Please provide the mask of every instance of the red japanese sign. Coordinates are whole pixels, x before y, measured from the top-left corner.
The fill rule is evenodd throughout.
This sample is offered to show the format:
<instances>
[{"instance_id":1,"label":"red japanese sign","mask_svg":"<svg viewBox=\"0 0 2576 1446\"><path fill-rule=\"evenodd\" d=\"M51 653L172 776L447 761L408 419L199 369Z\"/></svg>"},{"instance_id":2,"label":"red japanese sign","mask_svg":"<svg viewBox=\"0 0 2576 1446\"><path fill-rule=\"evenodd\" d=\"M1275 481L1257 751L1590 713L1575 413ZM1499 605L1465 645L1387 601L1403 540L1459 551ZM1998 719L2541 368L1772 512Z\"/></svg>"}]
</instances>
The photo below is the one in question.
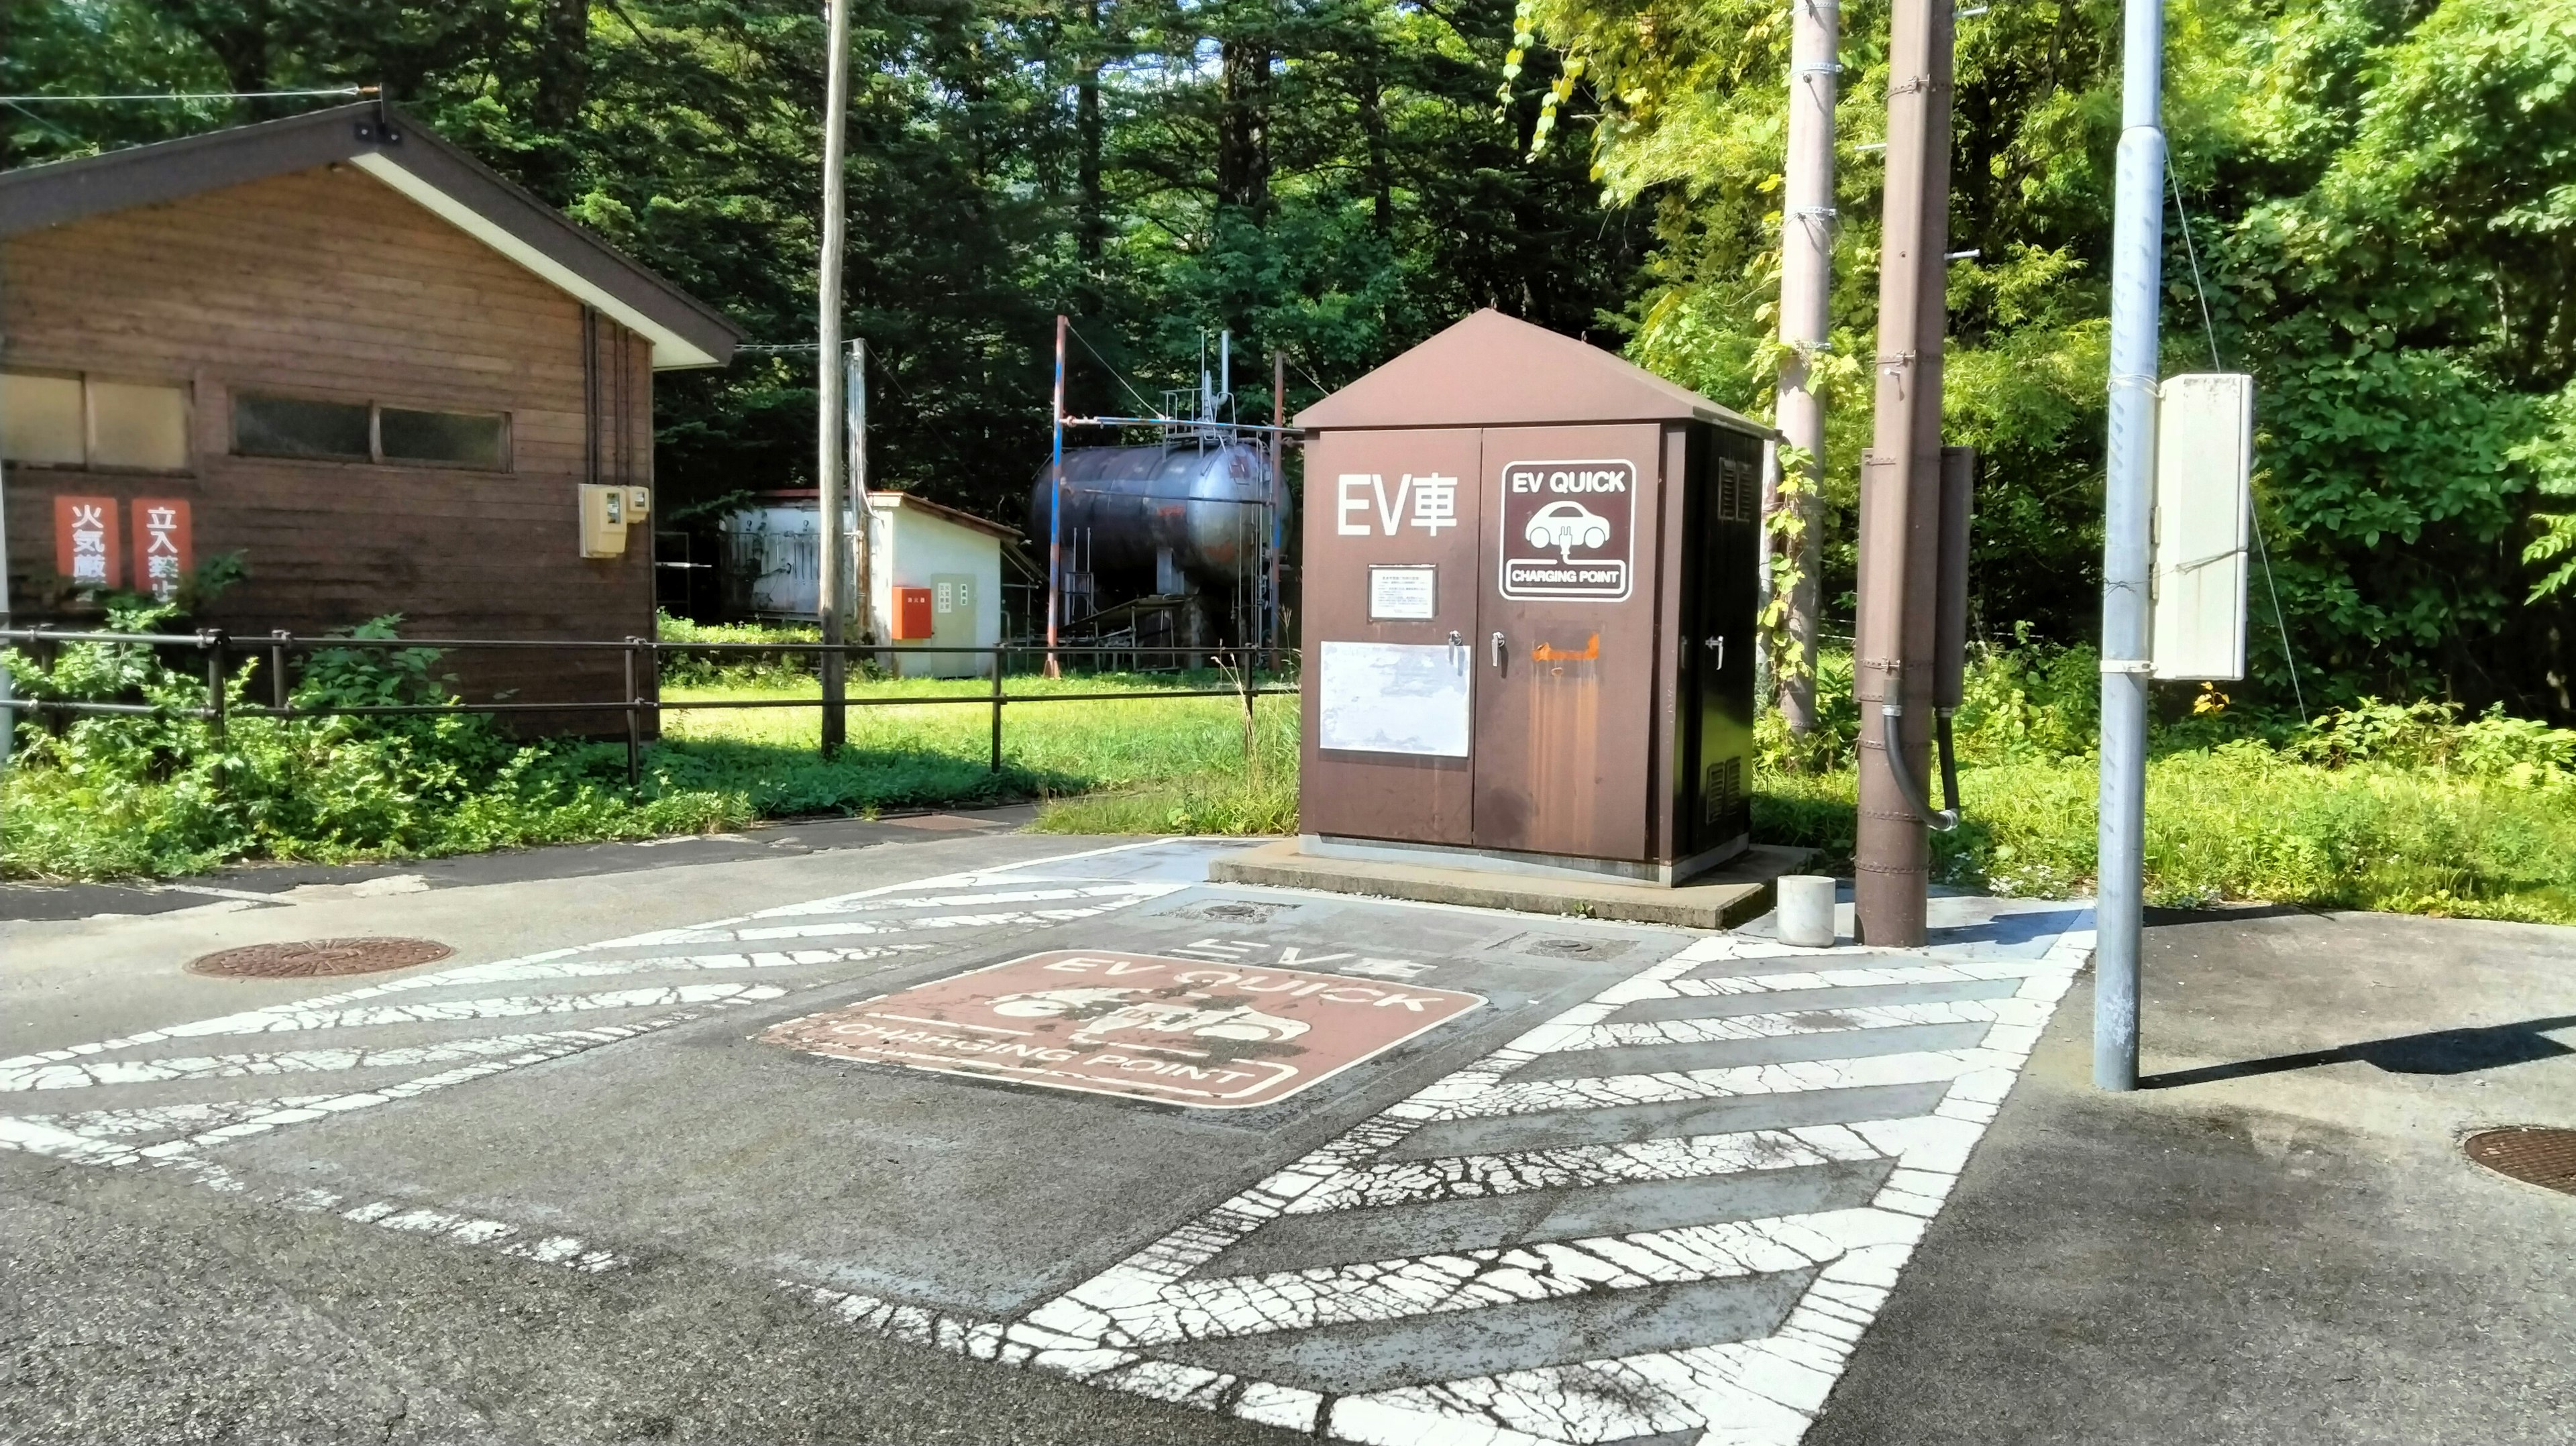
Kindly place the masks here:
<instances>
[{"instance_id":1,"label":"red japanese sign","mask_svg":"<svg viewBox=\"0 0 2576 1446\"><path fill-rule=\"evenodd\" d=\"M1101 951L1059 951L1037 954L777 1025L761 1036L767 1042L823 1055L1204 1108L1244 1108L1274 1103L1482 1004L1480 996L1294 969L1213 965L1197 960Z\"/></svg>"},{"instance_id":2,"label":"red japanese sign","mask_svg":"<svg viewBox=\"0 0 2576 1446\"><path fill-rule=\"evenodd\" d=\"M138 497L131 502L135 586L165 601L173 597L193 562L190 504L186 499Z\"/></svg>"},{"instance_id":3,"label":"red japanese sign","mask_svg":"<svg viewBox=\"0 0 2576 1446\"><path fill-rule=\"evenodd\" d=\"M54 509L57 572L77 588L114 588L122 582L118 526L119 504L110 497L56 495Z\"/></svg>"}]
</instances>

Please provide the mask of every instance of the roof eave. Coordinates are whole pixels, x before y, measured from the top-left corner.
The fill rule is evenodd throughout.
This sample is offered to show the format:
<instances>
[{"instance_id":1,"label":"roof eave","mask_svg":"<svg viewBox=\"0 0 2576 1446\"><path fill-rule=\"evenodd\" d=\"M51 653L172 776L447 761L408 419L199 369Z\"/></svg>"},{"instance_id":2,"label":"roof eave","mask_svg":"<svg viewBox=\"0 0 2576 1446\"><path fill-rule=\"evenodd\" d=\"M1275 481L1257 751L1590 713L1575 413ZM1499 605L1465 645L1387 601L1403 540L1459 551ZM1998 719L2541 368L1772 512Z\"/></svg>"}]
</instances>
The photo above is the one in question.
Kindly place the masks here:
<instances>
[{"instance_id":1,"label":"roof eave","mask_svg":"<svg viewBox=\"0 0 2576 1446\"><path fill-rule=\"evenodd\" d=\"M365 103L0 174L0 237L27 233L110 212L181 200L207 191L348 161L558 288L605 313L650 341L656 370L725 365L745 333L726 318L391 107Z\"/></svg>"}]
</instances>

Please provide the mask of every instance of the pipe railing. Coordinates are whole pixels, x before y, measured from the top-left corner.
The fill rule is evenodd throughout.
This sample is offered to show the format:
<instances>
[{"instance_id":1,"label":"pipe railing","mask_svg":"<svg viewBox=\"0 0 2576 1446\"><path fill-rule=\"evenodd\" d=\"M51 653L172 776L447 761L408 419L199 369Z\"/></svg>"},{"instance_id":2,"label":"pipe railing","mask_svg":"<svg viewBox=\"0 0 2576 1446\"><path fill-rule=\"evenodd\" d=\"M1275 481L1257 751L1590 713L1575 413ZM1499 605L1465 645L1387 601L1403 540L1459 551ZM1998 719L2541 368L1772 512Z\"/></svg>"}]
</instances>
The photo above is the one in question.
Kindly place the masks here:
<instances>
[{"instance_id":1,"label":"pipe railing","mask_svg":"<svg viewBox=\"0 0 2576 1446\"><path fill-rule=\"evenodd\" d=\"M316 637L282 631L236 638L221 629L167 634L27 628L0 629L0 643L29 645L43 652L49 672L65 645L97 644L199 649L204 656L209 701L197 706L0 696L0 713L13 728L17 716L154 716L208 721L220 751L229 722L238 718L396 717L453 714L619 714L625 723L629 786L642 782L643 716L669 712L809 708L821 713L836 705L825 697L663 700L659 695L660 662L665 655L825 654L968 655L991 658L989 692L899 697L844 697L839 708L974 706L989 710L990 770L999 774L1003 765L1003 709L1011 705L1225 697L1241 699L1249 749L1256 698L1297 694L1297 687L1258 683L1243 654L1252 652L1274 664L1293 649L1230 650L1202 645L898 645L804 641L754 642L669 642L656 639L590 640ZM287 679L287 657L346 650L617 652L623 659L625 698L603 701L311 705L294 703ZM1011 655L1234 657L1235 687L1209 689L1012 693L1005 690L1006 663ZM222 684L235 658L269 665L270 703L233 707Z\"/></svg>"}]
</instances>

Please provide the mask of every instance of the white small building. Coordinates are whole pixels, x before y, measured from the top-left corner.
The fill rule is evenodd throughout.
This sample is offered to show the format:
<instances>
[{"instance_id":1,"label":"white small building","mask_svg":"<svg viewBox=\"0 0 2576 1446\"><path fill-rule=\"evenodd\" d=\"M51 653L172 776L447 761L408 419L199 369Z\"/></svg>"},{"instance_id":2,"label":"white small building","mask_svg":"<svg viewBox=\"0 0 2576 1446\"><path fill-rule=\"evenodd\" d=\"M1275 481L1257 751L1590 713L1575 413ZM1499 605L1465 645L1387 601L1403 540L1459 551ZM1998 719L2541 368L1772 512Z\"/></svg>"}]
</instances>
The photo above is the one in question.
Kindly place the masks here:
<instances>
[{"instance_id":1,"label":"white small building","mask_svg":"<svg viewBox=\"0 0 2576 1446\"><path fill-rule=\"evenodd\" d=\"M939 647L996 647L1002 638L1001 545L1018 534L1006 526L899 491L869 493L871 559L869 613L874 636L885 646L877 661L898 676L987 677L992 661L990 654L936 652ZM738 612L771 619L813 619L818 605L818 503L811 492L768 494L754 505L729 514L720 523L728 604ZM853 537L851 574L855 579L856 549Z\"/></svg>"},{"instance_id":2,"label":"white small building","mask_svg":"<svg viewBox=\"0 0 2576 1446\"><path fill-rule=\"evenodd\" d=\"M989 654L944 654L927 650L939 646L993 648L1002 637L1001 545L1019 534L1012 528L905 493L873 490L868 497L872 554L870 612L876 637L892 645L879 661L897 676L963 677L989 675L995 659Z\"/></svg>"}]
</instances>

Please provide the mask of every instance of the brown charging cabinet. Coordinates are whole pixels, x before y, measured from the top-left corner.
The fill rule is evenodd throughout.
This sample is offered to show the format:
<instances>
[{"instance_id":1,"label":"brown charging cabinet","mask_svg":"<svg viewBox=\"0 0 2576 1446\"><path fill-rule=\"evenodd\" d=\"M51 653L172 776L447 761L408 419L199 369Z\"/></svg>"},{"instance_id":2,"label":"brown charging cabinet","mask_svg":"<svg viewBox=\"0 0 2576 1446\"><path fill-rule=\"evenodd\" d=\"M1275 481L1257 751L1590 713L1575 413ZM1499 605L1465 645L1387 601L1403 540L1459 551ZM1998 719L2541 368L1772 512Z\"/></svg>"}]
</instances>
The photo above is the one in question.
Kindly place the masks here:
<instances>
[{"instance_id":1,"label":"brown charging cabinet","mask_svg":"<svg viewBox=\"0 0 2576 1446\"><path fill-rule=\"evenodd\" d=\"M1723 862L1749 846L1757 538L1764 427L1590 345L1484 310L1305 410L1304 650L1301 828L1306 852L1675 883Z\"/></svg>"}]
</instances>

